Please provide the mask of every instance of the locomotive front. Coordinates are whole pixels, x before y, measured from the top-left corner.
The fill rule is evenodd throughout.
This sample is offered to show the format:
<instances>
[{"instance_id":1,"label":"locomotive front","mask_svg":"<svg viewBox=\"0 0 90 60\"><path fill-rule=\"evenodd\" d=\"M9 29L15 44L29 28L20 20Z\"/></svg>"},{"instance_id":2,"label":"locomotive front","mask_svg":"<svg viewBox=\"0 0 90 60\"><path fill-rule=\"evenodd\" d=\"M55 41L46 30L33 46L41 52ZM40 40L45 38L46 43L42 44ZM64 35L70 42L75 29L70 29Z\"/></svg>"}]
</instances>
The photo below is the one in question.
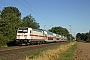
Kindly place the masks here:
<instances>
[{"instance_id":1,"label":"locomotive front","mask_svg":"<svg viewBox=\"0 0 90 60\"><path fill-rule=\"evenodd\" d=\"M27 28L18 28L17 33L16 40L16 44L24 44L22 43L27 44L29 44L30 40L28 40L32 37L29 36L30 34L31 29Z\"/></svg>"}]
</instances>

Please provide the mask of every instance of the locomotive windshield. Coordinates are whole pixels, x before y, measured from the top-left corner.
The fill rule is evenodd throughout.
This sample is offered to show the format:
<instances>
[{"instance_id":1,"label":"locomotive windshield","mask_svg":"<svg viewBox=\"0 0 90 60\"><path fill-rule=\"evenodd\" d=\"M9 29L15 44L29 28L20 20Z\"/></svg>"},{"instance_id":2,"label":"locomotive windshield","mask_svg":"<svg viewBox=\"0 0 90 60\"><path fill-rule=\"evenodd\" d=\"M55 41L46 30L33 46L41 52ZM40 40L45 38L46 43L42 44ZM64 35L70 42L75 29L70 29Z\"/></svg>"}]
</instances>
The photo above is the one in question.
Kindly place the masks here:
<instances>
[{"instance_id":1,"label":"locomotive windshield","mask_svg":"<svg viewBox=\"0 0 90 60\"><path fill-rule=\"evenodd\" d=\"M16 32L21 33L28 33L28 28L18 28L18 31Z\"/></svg>"}]
</instances>

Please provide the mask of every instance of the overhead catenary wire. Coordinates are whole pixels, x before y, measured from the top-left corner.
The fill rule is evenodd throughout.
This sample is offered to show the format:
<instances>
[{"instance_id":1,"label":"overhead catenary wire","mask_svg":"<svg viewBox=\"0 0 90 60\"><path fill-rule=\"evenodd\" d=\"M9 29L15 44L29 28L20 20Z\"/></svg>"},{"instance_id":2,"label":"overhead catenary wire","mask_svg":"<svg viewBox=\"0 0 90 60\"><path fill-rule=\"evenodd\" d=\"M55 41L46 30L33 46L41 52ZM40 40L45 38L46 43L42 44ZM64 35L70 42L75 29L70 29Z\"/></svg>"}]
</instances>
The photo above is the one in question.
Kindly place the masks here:
<instances>
[{"instance_id":1,"label":"overhead catenary wire","mask_svg":"<svg viewBox=\"0 0 90 60\"><path fill-rule=\"evenodd\" d=\"M32 12L40 17L39 15L34 12L31 10L29 8L18 1L16 0L18 3L22 5L29 10L32 11ZM8 5L0 1L0 3L4 5L5 6L6 6ZM44 18L41 17L43 20ZM1 6L0 8L2 9Z\"/></svg>"},{"instance_id":2,"label":"overhead catenary wire","mask_svg":"<svg viewBox=\"0 0 90 60\"><path fill-rule=\"evenodd\" d=\"M32 8L45 18L45 21L47 19L48 20L50 20L46 18L46 17L37 10L26 1L26 0L23 1L28 4L30 6L32 7L30 8ZM47 21L50 23L52 22Z\"/></svg>"},{"instance_id":3,"label":"overhead catenary wire","mask_svg":"<svg viewBox=\"0 0 90 60\"><path fill-rule=\"evenodd\" d=\"M7 4L6 4L1 1L0 1L2 4L7 6Z\"/></svg>"},{"instance_id":4,"label":"overhead catenary wire","mask_svg":"<svg viewBox=\"0 0 90 60\"><path fill-rule=\"evenodd\" d=\"M49 29L52 25L51 21L48 20L50 19L47 18L37 10L30 4L25 0L23 1L26 3L32 8L45 18L45 20L49 23L50 23L50 26L48 27Z\"/></svg>"},{"instance_id":5,"label":"overhead catenary wire","mask_svg":"<svg viewBox=\"0 0 90 60\"><path fill-rule=\"evenodd\" d=\"M39 13L40 14L38 14L26 6L22 3L17 0L14 0L17 2L32 12L41 18L46 22L50 24L51 25L52 25L51 22L50 22L47 20L45 19L47 18L38 11L34 8L28 3L24 0L26 3ZM0 1L3 5L7 6L8 5ZM1 8L1 7L0 6L0 8ZM40 17L40 15L41 15L41 16ZM43 17L42 18L42 16L43 16Z\"/></svg>"},{"instance_id":6,"label":"overhead catenary wire","mask_svg":"<svg viewBox=\"0 0 90 60\"><path fill-rule=\"evenodd\" d=\"M29 3L26 2L25 0L23 1L26 2L28 5L31 6L33 9L36 10L39 14L36 13L37 13L30 9L31 9L24 5L25 5L18 1L16 0L14 0L41 18L46 22L48 22L51 25L52 25L51 22L48 21L48 20L45 19L45 16L40 13L39 11L37 11L35 8L32 7ZM42 15L42 16L39 15ZM43 16L43 17L42 17Z\"/></svg>"},{"instance_id":7,"label":"overhead catenary wire","mask_svg":"<svg viewBox=\"0 0 90 60\"><path fill-rule=\"evenodd\" d=\"M16 0L14 1L16 1L23 6L35 14L41 18L45 21L47 21L45 19L38 14L36 13L32 10L20 2Z\"/></svg>"}]
</instances>

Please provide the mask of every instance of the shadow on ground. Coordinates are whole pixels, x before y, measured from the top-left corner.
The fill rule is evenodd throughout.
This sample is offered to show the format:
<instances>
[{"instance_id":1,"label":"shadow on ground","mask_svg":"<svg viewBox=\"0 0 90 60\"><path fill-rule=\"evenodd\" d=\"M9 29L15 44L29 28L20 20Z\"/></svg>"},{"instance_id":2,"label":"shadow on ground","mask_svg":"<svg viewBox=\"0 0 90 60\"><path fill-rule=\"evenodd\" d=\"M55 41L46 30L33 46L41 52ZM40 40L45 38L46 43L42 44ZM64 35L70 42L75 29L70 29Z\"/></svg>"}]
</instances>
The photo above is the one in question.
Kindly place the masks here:
<instances>
[{"instance_id":1,"label":"shadow on ground","mask_svg":"<svg viewBox=\"0 0 90 60\"><path fill-rule=\"evenodd\" d=\"M10 41L12 42L8 42L7 45L8 46L16 46L16 45L15 41Z\"/></svg>"}]
</instances>

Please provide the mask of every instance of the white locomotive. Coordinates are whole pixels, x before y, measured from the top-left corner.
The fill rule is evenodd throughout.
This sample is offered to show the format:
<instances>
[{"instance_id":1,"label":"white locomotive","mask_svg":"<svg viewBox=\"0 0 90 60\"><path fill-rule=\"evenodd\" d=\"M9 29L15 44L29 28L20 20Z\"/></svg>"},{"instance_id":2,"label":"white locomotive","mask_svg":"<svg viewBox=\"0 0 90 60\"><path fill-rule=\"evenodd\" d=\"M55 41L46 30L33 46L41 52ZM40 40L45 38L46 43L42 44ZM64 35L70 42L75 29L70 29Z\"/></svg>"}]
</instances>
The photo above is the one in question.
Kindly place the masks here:
<instances>
[{"instance_id":1,"label":"white locomotive","mask_svg":"<svg viewBox=\"0 0 90 60\"><path fill-rule=\"evenodd\" d=\"M50 32L42 29L34 29L26 27L24 28L18 28L17 33L16 40L16 44L26 44L27 45L35 43L41 43L54 42L67 41L67 38L63 36Z\"/></svg>"}]
</instances>

